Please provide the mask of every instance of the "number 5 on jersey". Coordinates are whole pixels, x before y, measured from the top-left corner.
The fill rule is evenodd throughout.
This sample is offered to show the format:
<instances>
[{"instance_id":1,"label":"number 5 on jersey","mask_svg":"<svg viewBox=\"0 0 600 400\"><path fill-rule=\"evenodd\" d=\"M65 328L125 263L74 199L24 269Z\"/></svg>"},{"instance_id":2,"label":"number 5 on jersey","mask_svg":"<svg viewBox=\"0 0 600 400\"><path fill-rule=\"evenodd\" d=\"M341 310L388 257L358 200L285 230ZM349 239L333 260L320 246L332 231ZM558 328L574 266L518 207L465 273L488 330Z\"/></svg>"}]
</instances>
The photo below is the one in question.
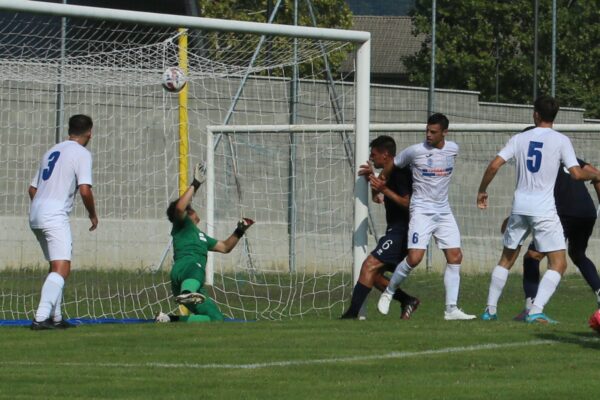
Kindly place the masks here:
<instances>
[{"instance_id":1,"label":"number 5 on jersey","mask_svg":"<svg viewBox=\"0 0 600 400\"><path fill-rule=\"evenodd\" d=\"M58 160L60 156L60 152L58 151L54 151L56 152L51 153L48 158L48 166L42 172L42 179L45 181L49 179L54 169L55 165Z\"/></svg>"},{"instance_id":2,"label":"number 5 on jersey","mask_svg":"<svg viewBox=\"0 0 600 400\"><path fill-rule=\"evenodd\" d=\"M541 149L544 143L534 141L530 141L527 156L527 160L526 164L527 168L530 172L535 173L539 171L541 165L542 159L542 154Z\"/></svg>"}]
</instances>

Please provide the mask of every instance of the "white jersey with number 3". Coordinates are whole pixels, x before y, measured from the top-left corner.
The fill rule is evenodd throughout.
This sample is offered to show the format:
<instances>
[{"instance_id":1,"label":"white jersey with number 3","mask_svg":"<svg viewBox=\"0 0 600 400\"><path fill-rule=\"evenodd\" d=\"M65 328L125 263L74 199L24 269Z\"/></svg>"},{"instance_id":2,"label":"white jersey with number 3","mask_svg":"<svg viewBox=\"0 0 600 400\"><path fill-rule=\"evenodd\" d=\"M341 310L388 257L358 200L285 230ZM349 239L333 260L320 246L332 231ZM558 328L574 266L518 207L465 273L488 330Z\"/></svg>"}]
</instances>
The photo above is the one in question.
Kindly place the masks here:
<instances>
[{"instance_id":1,"label":"white jersey with number 3","mask_svg":"<svg viewBox=\"0 0 600 400\"><path fill-rule=\"evenodd\" d=\"M451 213L448 197L448 190L456 159L460 147L454 142L446 140L443 148L439 149L428 145L424 142L410 146L394 157L394 164L399 167L410 165L413 178L413 193L410 203L410 213L443 214Z\"/></svg>"},{"instance_id":2,"label":"white jersey with number 3","mask_svg":"<svg viewBox=\"0 0 600 400\"><path fill-rule=\"evenodd\" d=\"M92 157L90 152L83 146L74 141L66 140L54 146L44 154L40 166L31 183L37 190L30 207L29 219L31 228L47 228L59 226L68 221L68 216L72 210L74 197L78 186L82 184L92 185Z\"/></svg>"},{"instance_id":3,"label":"white jersey with number 3","mask_svg":"<svg viewBox=\"0 0 600 400\"><path fill-rule=\"evenodd\" d=\"M579 165L570 139L564 135L550 128L535 128L513 136L506 145L497 155L506 161L515 158L516 166L516 186L512 209L513 214L532 216L549 216L556 212L554 193L554 187L557 175L561 162L568 168Z\"/></svg>"}]
</instances>

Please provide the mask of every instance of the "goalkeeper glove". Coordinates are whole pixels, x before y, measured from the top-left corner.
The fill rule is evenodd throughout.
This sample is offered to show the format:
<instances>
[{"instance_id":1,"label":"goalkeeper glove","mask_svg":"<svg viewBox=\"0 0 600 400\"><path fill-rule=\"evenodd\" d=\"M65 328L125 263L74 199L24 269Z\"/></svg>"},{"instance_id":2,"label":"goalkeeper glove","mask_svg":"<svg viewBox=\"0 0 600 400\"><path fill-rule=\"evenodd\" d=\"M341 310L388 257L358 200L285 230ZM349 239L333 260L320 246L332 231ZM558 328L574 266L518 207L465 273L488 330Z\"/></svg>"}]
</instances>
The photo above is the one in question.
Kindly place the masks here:
<instances>
[{"instance_id":1,"label":"goalkeeper glove","mask_svg":"<svg viewBox=\"0 0 600 400\"><path fill-rule=\"evenodd\" d=\"M242 218L238 223L236 228L233 234L234 235L239 238L241 238L244 234L248 228L254 224L253 220L249 218Z\"/></svg>"},{"instance_id":2,"label":"goalkeeper glove","mask_svg":"<svg viewBox=\"0 0 600 400\"><path fill-rule=\"evenodd\" d=\"M192 186L194 187L195 191L197 191L201 185L205 182L206 178L205 174L206 170L206 166L204 162L201 162L195 165Z\"/></svg>"}]
</instances>

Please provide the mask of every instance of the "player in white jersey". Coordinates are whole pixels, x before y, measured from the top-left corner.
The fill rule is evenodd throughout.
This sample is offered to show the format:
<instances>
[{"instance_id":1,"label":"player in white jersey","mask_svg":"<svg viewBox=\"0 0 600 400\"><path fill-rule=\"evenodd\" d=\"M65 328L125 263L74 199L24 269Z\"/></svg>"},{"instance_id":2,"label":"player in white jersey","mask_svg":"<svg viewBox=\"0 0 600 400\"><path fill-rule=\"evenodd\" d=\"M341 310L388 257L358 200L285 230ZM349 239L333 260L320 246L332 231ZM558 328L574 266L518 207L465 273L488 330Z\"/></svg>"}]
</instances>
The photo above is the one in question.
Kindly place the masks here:
<instances>
[{"instance_id":1,"label":"player in white jersey","mask_svg":"<svg viewBox=\"0 0 600 400\"><path fill-rule=\"evenodd\" d=\"M98 223L92 190L92 155L85 147L91 139L93 123L91 117L84 115L74 115L69 120L68 140L58 143L45 153L28 190L31 201L29 219L30 227L39 242L46 260L50 262L50 271L42 287L40 302L31 326L31 330L62 329L73 327L73 325L62 319L61 302L64 283L70 272L71 262L72 240L69 219L75 195L79 191L91 222L90 232L95 230Z\"/></svg>"},{"instance_id":2,"label":"player in white jersey","mask_svg":"<svg viewBox=\"0 0 600 400\"><path fill-rule=\"evenodd\" d=\"M446 290L446 308L444 316L446 320L473 320L475 316L464 313L457 305L460 283L460 266L462 259L460 233L448 201L448 189L459 148L456 143L444 140L448 132L449 121L445 115L437 113L428 117L425 142L413 145L400 152L394 159L394 166L398 167L411 166L413 181L413 193L410 203L410 219L408 237L408 256L398 264L391 278L388 286L379 299L378 310L384 314L388 313L393 294L399 285L422 260L431 237L434 237L439 248L443 250L447 263L444 274L444 282ZM389 177L392 167L383 170L383 176Z\"/></svg>"},{"instance_id":3,"label":"player in white jersey","mask_svg":"<svg viewBox=\"0 0 600 400\"><path fill-rule=\"evenodd\" d=\"M600 174L581 169L569 138L551 128L560 107L553 97L543 96L535 100L533 117L536 128L522 132L512 137L507 144L490 163L482 178L477 197L477 204L480 209L486 209L488 202L487 188L500 168L510 159L515 158L517 180L511 213L503 239L504 248L500 260L492 273L486 309L482 315L483 320L497 320L497 304L507 279L509 271L518 256L521 244L531 232L537 250L548 255L548 269L541 280L535 300L526 318L529 323L551 323L555 322L543 313L543 309L555 291L566 268L565 243L562 226L556 210L554 195L554 187L558 170L562 161L574 180L600 180Z\"/></svg>"}]
</instances>

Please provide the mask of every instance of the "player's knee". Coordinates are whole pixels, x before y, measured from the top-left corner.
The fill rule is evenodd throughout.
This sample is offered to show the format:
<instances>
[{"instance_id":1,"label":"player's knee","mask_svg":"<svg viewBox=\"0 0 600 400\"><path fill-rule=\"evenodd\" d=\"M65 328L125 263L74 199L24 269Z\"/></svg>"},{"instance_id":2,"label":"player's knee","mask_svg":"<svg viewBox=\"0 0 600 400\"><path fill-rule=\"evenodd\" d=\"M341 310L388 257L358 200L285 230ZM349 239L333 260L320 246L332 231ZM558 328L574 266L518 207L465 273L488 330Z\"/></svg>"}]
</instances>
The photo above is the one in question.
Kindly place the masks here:
<instances>
[{"instance_id":1,"label":"player's knee","mask_svg":"<svg viewBox=\"0 0 600 400\"><path fill-rule=\"evenodd\" d=\"M533 259L539 261L540 261L544 258L544 254L541 253L534 250L529 250L525 253L524 258L524 260L530 258L528 259Z\"/></svg>"},{"instance_id":2,"label":"player's knee","mask_svg":"<svg viewBox=\"0 0 600 400\"><path fill-rule=\"evenodd\" d=\"M451 250L447 251L446 255L447 261L450 264L461 264L462 262L463 256L462 252L459 248L458 250Z\"/></svg>"}]
</instances>

